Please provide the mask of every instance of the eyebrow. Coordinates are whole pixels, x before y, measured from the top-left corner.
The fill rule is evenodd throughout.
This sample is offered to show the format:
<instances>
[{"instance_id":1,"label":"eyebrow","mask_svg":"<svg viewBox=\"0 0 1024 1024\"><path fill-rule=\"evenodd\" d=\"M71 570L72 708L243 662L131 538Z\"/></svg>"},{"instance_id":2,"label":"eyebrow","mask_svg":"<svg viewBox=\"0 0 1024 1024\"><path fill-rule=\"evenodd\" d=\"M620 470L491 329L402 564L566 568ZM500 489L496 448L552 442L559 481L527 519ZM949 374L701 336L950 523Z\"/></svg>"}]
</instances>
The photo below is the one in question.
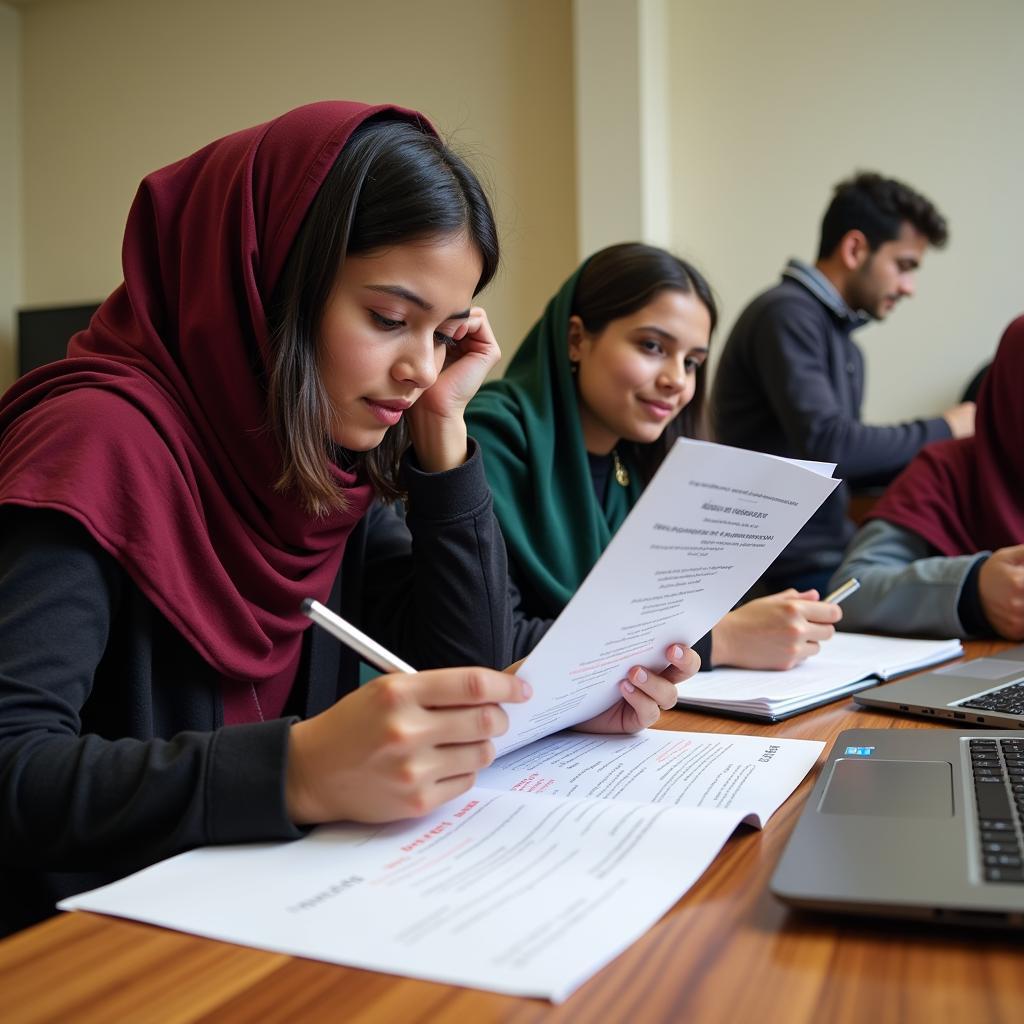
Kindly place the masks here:
<instances>
[{"instance_id":1,"label":"eyebrow","mask_svg":"<svg viewBox=\"0 0 1024 1024\"><path fill-rule=\"evenodd\" d=\"M636 332L653 333L673 343L678 343L678 339L671 333L655 325L644 325L635 329ZM702 347L694 347L689 350L691 354L697 353L706 355L709 351L708 346Z\"/></svg>"},{"instance_id":2,"label":"eyebrow","mask_svg":"<svg viewBox=\"0 0 1024 1024\"><path fill-rule=\"evenodd\" d=\"M365 286L369 290L395 296L409 301L421 309L428 312L433 311L434 306L415 293L401 286L396 285L370 284ZM451 314L444 320L456 320L467 319L471 313L468 308L462 311Z\"/></svg>"}]
</instances>

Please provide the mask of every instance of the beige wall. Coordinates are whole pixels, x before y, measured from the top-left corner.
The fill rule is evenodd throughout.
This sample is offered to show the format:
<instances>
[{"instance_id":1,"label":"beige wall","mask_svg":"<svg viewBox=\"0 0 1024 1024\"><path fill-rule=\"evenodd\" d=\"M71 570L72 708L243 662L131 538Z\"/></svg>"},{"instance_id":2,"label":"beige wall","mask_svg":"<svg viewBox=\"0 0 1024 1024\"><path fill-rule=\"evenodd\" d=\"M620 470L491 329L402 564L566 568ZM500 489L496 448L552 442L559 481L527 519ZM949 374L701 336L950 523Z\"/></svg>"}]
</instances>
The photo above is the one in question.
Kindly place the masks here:
<instances>
[{"instance_id":1,"label":"beige wall","mask_svg":"<svg viewBox=\"0 0 1024 1024\"><path fill-rule=\"evenodd\" d=\"M675 247L705 267L725 306L721 344L742 303L776 280L786 257L814 258L819 220L835 183L859 167L899 176L931 197L950 219L952 241L946 251L927 255L916 298L897 309L886 323L866 326L858 335L868 360L867 419L877 421L937 412L954 400L976 367L992 353L1002 328L1024 308L1020 239L1024 223L1024 136L1019 109L1024 92L1024 5L1018 0L892 0L839 4L800 0L758 5L737 0L672 0L668 26L672 64L672 108Z\"/></svg>"},{"instance_id":2,"label":"beige wall","mask_svg":"<svg viewBox=\"0 0 1024 1024\"><path fill-rule=\"evenodd\" d=\"M140 176L221 134L312 99L334 96L401 102L427 111L490 179L505 245L505 268L484 297L507 355L577 259L573 41L572 0L290 0L180 0L35 0L15 12L0 4L0 58L19 50L22 63L0 59L6 90L0 100L0 217L16 221L0 238L0 260L7 261L0 296L0 386L9 382L13 360L4 342L7 291L26 304L83 301L104 296L120 279L119 246L125 217ZM952 246L927 257L917 298L859 334L870 364L866 413L874 421L936 412L951 402L973 369L991 353L1003 325L1024 306L1016 244L1024 218L1024 142L1016 113L1024 76L1015 48L1024 31L1024 5L1017 0L977 0L969 9L948 0L873 1L844 6L797 0L762 6L733 0L628 0L641 22L665 11L665 37L652 36L669 58L667 137L671 144L672 196L646 196L646 205L671 210L671 244L706 269L723 302L723 338L743 302L773 281L787 256L813 257L818 222L833 183L860 166L903 177L933 197L951 219ZM579 145L592 174L626 145L598 121ZM640 54L624 54L640 70L650 62L651 32L639 31ZM17 221L19 164L8 157L21 123L21 243ZM594 27L605 0L576 0Z\"/></svg>"},{"instance_id":3,"label":"beige wall","mask_svg":"<svg viewBox=\"0 0 1024 1024\"><path fill-rule=\"evenodd\" d=\"M20 154L21 150L21 40L19 12L0 2L0 392L15 376L15 309L20 303L22 284L21 186Z\"/></svg>"},{"instance_id":4,"label":"beige wall","mask_svg":"<svg viewBox=\"0 0 1024 1024\"><path fill-rule=\"evenodd\" d=\"M670 129L668 76L669 56L665 34L666 0L573 0L577 176L578 253L581 259L610 244L637 239L663 246L671 245Z\"/></svg>"},{"instance_id":5,"label":"beige wall","mask_svg":"<svg viewBox=\"0 0 1024 1024\"><path fill-rule=\"evenodd\" d=\"M483 297L507 354L530 325L552 289L574 265L576 241L574 163L571 10L570 0L288 0L39 0L23 9L25 303L84 301L106 295L120 280L120 243L126 215L140 177L217 137L317 98L345 98L395 102L424 110L489 181L504 245L504 268Z\"/></svg>"}]
</instances>

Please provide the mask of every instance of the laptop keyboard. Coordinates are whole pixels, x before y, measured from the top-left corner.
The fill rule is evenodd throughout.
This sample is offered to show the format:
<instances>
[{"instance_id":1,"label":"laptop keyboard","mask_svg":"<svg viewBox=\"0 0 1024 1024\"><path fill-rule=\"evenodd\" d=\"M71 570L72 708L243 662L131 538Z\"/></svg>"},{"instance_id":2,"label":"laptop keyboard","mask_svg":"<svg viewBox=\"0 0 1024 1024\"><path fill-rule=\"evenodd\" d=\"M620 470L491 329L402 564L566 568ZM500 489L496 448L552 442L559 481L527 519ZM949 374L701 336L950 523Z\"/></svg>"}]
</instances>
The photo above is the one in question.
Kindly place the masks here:
<instances>
[{"instance_id":1,"label":"laptop keyboard","mask_svg":"<svg viewBox=\"0 0 1024 1024\"><path fill-rule=\"evenodd\" d=\"M1024 883L1024 861L1022 857L1021 824L1024 820L1024 739L1010 738L1001 739L973 738L969 741L977 804L980 847L986 881Z\"/></svg>"},{"instance_id":2,"label":"laptop keyboard","mask_svg":"<svg viewBox=\"0 0 1024 1024\"><path fill-rule=\"evenodd\" d=\"M1024 714L1024 683L1014 683L1009 685L957 704L961 708L979 709L1010 714Z\"/></svg>"}]
</instances>

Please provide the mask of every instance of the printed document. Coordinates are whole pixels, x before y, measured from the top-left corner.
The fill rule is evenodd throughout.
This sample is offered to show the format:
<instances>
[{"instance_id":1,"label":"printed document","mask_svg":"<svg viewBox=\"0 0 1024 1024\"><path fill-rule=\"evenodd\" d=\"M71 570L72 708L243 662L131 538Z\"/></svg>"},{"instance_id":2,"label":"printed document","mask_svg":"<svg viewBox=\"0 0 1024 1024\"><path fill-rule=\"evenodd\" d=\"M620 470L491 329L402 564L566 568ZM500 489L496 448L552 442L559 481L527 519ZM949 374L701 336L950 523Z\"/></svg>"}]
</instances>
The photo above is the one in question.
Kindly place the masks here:
<instances>
[{"instance_id":1,"label":"printed document","mask_svg":"<svg viewBox=\"0 0 1024 1024\"><path fill-rule=\"evenodd\" d=\"M179 855L108 886L61 902L60 908L93 910L262 949L424 979L561 1001L652 926L700 876L741 821L762 826L816 762L824 743L790 739L648 730L632 736L557 735L518 750L479 775L477 787L426 817L380 826L345 824L322 826L296 842L205 848Z\"/></svg>"},{"instance_id":2,"label":"printed document","mask_svg":"<svg viewBox=\"0 0 1024 1024\"><path fill-rule=\"evenodd\" d=\"M500 754L601 713L619 700L618 685L632 665L643 664L657 671L665 665L664 650L673 642L692 645L735 605L840 482L823 474L822 464L801 464L761 453L680 438L572 600L516 673L533 685L534 695L526 704L505 706L510 718L510 730L495 742Z\"/></svg>"}]
</instances>

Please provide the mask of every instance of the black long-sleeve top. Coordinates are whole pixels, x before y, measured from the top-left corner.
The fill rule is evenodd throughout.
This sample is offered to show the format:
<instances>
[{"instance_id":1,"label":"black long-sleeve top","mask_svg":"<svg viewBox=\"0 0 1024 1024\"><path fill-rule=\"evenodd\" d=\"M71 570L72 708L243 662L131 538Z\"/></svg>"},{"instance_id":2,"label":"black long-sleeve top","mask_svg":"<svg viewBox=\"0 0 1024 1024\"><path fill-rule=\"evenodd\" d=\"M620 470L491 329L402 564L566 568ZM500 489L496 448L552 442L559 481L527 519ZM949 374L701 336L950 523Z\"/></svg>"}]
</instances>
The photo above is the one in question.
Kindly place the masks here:
<instances>
[{"instance_id":1,"label":"black long-sleeve top","mask_svg":"<svg viewBox=\"0 0 1024 1024\"><path fill-rule=\"evenodd\" d=\"M838 464L836 474L846 481L831 494L773 565L764 579L768 589L781 589L800 573L837 568L855 527L847 517L849 485L866 487L888 483L927 442L950 437L950 428L941 417L882 426L867 425L860 420L864 383L864 357L850 335L863 321L815 286L814 270L793 262L780 283L757 297L745 308L729 335L715 374L712 404L716 437L723 443L783 456Z\"/></svg>"},{"instance_id":2,"label":"black long-sleeve top","mask_svg":"<svg viewBox=\"0 0 1024 1024\"><path fill-rule=\"evenodd\" d=\"M52 914L56 901L197 845L292 838L301 834L286 815L284 792L288 731L295 717L318 714L358 685L359 659L325 633L310 628L305 635L299 672L282 719L245 725L223 726L220 677L161 615L120 567L74 519L61 513L6 506L0 514L0 935ZM544 629L514 617L503 542L494 517L478 451L463 466L444 474L428 475L407 466L408 510L405 522L395 510L374 505L349 540L329 604L419 669L468 663L502 667L528 652Z\"/></svg>"}]
</instances>

